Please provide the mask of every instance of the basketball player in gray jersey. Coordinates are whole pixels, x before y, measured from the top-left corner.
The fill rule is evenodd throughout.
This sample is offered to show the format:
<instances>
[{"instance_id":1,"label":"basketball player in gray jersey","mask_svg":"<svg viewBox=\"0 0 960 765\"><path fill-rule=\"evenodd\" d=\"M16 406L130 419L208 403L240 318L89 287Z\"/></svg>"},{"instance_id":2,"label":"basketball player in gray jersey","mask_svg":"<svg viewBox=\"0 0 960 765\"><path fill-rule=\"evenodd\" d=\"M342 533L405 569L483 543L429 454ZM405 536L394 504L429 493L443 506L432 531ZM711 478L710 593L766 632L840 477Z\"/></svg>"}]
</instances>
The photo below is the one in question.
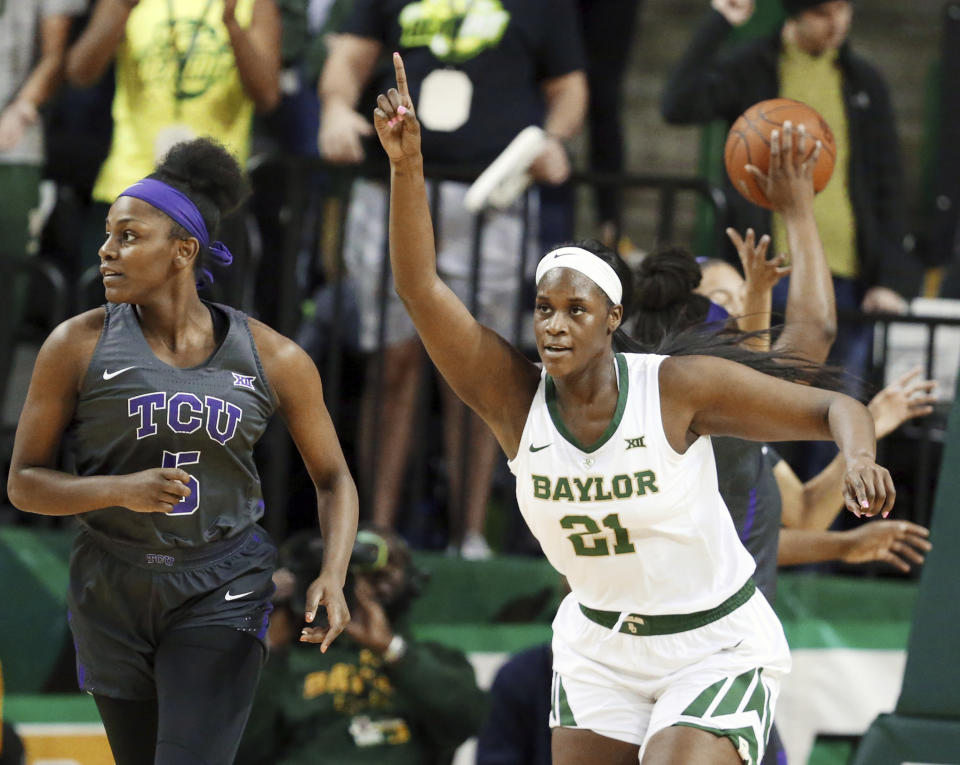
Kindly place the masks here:
<instances>
[{"instance_id":1,"label":"basketball player in gray jersey","mask_svg":"<svg viewBox=\"0 0 960 765\"><path fill-rule=\"evenodd\" d=\"M110 207L100 258L107 305L69 319L53 331L40 350L17 431L8 485L10 500L22 510L47 515L76 515L81 525L71 557L68 614L76 645L79 686L95 696L117 764L208 765L232 763L249 711L264 655L276 548L257 522L265 510L252 450L274 410L281 413L315 483L325 550L323 569L308 589L305 620L311 624L322 604L327 617L304 629L300 639L326 649L350 619L342 591L357 524L357 494L323 400L321 381L312 360L290 340L233 309L200 300L197 277L213 279L199 263L208 256L229 264L230 252L213 238L222 215L240 204L247 186L236 161L218 144L200 139L174 146L155 173L125 190ZM72 455L76 473L64 472L57 463L61 445Z\"/></svg>"}]
</instances>

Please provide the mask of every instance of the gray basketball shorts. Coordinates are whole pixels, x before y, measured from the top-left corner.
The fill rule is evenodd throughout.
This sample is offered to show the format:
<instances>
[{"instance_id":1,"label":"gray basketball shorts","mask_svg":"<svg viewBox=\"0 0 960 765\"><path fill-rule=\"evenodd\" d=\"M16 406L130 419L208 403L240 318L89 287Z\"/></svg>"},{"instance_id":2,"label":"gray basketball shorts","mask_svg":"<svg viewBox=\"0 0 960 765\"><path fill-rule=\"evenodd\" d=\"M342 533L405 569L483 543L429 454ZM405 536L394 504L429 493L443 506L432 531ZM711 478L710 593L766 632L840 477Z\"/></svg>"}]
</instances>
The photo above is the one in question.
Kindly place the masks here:
<instances>
[{"instance_id":1,"label":"gray basketball shorts","mask_svg":"<svg viewBox=\"0 0 960 765\"><path fill-rule=\"evenodd\" d=\"M465 210L464 198L469 185L445 180L440 184L438 213L436 221L437 271L441 278L473 312L478 321L513 343L533 339L526 325L532 313L532 305L519 306L521 321L520 337L517 336L517 312L523 278L531 278L539 256L539 196L531 191L525 219L523 202L517 202L507 210L487 212L481 238L479 278L474 292L473 279L474 216ZM360 343L364 351L373 351L379 347L381 336L385 346L393 345L416 337L416 330L394 289L387 254L387 220L389 193L385 184L359 178L353 184L345 231L344 260L356 295L360 316Z\"/></svg>"},{"instance_id":2,"label":"gray basketball shorts","mask_svg":"<svg viewBox=\"0 0 960 765\"><path fill-rule=\"evenodd\" d=\"M195 548L166 548L153 550L105 542L84 529L79 533L71 553L68 598L68 618L76 649L78 681L81 690L120 699L148 700L156 697L153 663L154 653L168 631L217 625L247 632L265 644L274 587L272 576L276 566L276 545L261 527L255 526L236 537Z\"/></svg>"}]
</instances>

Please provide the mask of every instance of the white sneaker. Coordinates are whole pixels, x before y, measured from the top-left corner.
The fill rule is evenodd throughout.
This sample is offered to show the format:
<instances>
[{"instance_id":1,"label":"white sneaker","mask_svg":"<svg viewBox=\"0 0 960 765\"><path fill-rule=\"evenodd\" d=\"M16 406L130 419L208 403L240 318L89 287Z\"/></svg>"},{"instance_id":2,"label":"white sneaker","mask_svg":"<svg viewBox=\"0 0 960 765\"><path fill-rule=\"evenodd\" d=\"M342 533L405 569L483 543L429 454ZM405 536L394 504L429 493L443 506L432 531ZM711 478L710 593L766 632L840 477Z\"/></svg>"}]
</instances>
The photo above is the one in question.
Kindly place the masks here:
<instances>
[{"instance_id":1,"label":"white sneaker","mask_svg":"<svg viewBox=\"0 0 960 765\"><path fill-rule=\"evenodd\" d=\"M461 557L467 560L486 560L491 558L493 554L484 536L475 532L472 532L465 535L464 540L460 548L460 553Z\"/></svg>"}]
</instances>

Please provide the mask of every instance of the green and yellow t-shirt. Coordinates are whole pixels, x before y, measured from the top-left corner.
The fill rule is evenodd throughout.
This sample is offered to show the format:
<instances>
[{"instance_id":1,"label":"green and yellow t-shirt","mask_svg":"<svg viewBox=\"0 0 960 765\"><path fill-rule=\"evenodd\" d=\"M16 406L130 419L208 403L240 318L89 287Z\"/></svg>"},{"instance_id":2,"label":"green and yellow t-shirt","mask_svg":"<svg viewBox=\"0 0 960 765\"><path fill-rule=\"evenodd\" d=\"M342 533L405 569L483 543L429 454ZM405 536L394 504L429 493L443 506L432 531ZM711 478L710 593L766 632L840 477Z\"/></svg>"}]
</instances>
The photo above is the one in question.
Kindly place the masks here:
<instances>
[{"instance_id":1,"label":"green and yellow t-shirt","mask_svg":"<svg viewBox=\"0 0 960 765\"><path fill-rule=\"evenodd\" d=\"M244 165L248 157L254 103L243 90L226 27L222 24L223 0L142 0L130 14L116 58L116 89L112 109L114 125L111 149L97 179L92 196L98 201L112 202L125 187L150 173L173 142L207 134L222 142ZM241 26L250 26L255 0L237 0L236 17Z\"/></svg>"},{"instance_id":2,"label":"green and yellow t-shirt","mask_svg":"<svg viewBox=\"0 0 960 765\"><path fill-rule=\"evenodd\" d=\"M834 134L837 156L831 180L815 199L814 210L829 267L833 275L850 278L857 277L859 270L856 245L856 225L849 187L849 128L843 99L842 74L837 64L838 51L833 51L817 56L811 55L785 40L779 62L780 96L804 102L816 110L830 126ZM787 234L782 218L775 214L773 218L773 242L776 252L787 251Z\"/></svg>"}]
</instances>

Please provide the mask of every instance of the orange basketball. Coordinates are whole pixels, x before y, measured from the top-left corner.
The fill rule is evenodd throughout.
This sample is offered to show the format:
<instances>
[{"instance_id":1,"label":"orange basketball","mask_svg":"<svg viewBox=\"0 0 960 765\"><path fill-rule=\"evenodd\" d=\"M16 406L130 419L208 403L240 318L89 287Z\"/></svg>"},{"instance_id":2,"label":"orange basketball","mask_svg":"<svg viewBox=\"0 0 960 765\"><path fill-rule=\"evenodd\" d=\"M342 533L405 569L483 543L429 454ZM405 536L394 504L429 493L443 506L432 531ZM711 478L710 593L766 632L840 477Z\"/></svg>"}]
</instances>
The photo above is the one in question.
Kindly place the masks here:
<instances>
[{"instance_id":1,"label":"orange basketball","mask_svg":"<svg viewBox=\"0 0 960 765\"><path fill-rule=\"evenodd\" d=\"M724 150L724 160L727 173L734 187L748 200L769 210L771 205L754 178L744 167L748 164L752 164L765 173L769 170L769 153L770 135L773 129L780 129L782 134L782 124L786 121L792 122L795 131L800 124L804 125L808 136L822 141L822 149L814 170L814 188L817 193L826 186L832 174L836 157L836 148L832 131L826 122L814 109L802 102L784 98L776 98L759 102L745 111L730 128Z\"/></svg>"}]
</instances>

